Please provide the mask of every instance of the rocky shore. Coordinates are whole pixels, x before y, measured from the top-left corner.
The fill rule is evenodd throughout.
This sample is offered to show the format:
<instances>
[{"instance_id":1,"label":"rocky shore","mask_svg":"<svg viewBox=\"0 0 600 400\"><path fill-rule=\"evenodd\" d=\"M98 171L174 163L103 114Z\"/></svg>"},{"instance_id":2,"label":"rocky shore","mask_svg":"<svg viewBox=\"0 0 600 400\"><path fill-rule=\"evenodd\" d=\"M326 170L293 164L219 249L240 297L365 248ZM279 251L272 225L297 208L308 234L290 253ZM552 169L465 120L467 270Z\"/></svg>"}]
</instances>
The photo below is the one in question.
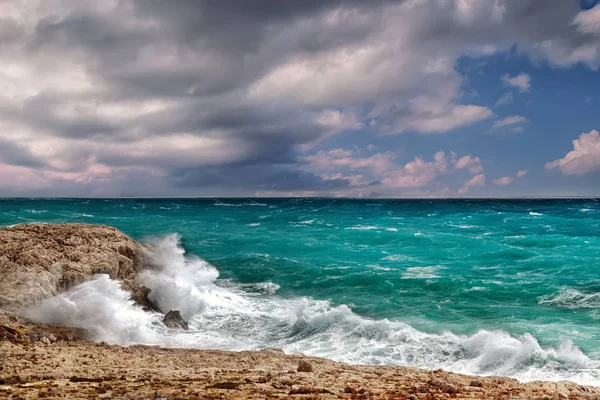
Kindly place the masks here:
<instances>
[{"instance_id":1,"label":"rocky shore","mask_svg":"<svg viewBox=\"0 0 600 400\"><path fill-rule=\"evenodd\" d=\"M600 399L600 388L583 386L568 382L542 382L520 383L513 379L497 377L476 377L450 373L441 370L429 371L412 368L385 366L356 366L300 355L287 355L275 350L255 352L235 352L162 348L145 346L121 347L87 341L85 330L36 324L17 315L21 308L68 289L98 273L104 273L121 281L137 303L146 308L155 308L148 298L149 291L136 282L136 273L151 266L144 247L112 227L72 225L24 225L0 229L0 399L66 398L71 399L274 399L278 398L333 399Z\"/></svg>"}]
</instances>

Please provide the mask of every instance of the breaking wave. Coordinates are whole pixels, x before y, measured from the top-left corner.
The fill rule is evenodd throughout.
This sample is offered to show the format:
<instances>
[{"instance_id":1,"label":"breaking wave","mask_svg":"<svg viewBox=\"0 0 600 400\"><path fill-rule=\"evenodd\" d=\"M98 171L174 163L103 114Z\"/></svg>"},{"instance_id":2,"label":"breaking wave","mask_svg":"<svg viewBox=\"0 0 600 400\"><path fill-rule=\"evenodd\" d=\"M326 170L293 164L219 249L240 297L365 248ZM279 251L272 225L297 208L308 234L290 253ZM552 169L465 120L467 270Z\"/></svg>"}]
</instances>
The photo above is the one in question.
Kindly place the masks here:
<instances>
[{"instance_id":1,"label":"breaking wave","mask_svg":"<svg viewBox=\"0 0 600 400\"><path fill-rule=\"evenodd\" d=\"M576 309L581 309L600 308L600 293L590 293L586 294L574 289L562 289L556 294L552 294L541 297L538 304L545 304L554 306L559 308Z\"/></svg>"},{"instance_id":2,"label":"breaking wave","mask_svg":"<svg viewBox=\"0 0 600 400\"><path fill-rule=\"evenodd\" d=\"M350 363L405 365L431 369L442 368L450 371L470 374L511 376L524 381L540 379L551 380L570 380L584 384L600 385L600 362L590 358L568 340L555 347L542 347L533 335L512 336L506 332L481 330L471 335L459 335L449 332L438 334L424 332L400 321L368 319L358 315L345 305L334 306L330 302L306 297L287 298L277 295L278 285L271 282L242 284L220 279L216 268L200 258L186 255L177 234L151 240L151 253L155 267L142 273L138 279L152 290L150 297L162 310L176 309L189 321L190 331L173 330L164 327L161 314L144 311L130 300L128 293L106 275L96 275L89 281L26 310L26 316L36 321L85 328L94 340L123 345L148 344L175 347L233 350L254 350L279 347L288 353L302 353ZM440 267L428 267L406 272L413 278L432 277ZM584 304L584 297L574 297L574 304ZM559 301L557 297L542 300L548 302Z\"/></svg>"}]
</instances>

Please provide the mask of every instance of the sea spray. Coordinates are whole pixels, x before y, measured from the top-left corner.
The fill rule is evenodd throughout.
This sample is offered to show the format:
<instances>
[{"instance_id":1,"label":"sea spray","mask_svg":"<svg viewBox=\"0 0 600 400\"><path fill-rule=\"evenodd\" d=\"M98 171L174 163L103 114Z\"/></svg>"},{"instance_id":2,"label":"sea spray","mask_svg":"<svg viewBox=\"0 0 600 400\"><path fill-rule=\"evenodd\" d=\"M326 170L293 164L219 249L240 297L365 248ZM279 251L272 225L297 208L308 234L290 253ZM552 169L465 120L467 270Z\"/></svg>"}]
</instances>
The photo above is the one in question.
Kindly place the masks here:
<instances>
[{"instance_id":1,"label":"sea spray","mask_svg":"<svg viewBox=\"0 0 600 400\"><path fill-rule=\"evenodd\" d=\"M27 316L37 321L86 328L94 340L124 345L139 343L176 347L234 350L253 350L276 347L290 353L298 352L352 363L406 365L432 369L443 368L450 371L482 375L503 375L525 380L543 379L560 380L566 379L581 383L600 385L600 362L591 359L570 341L564 341L557 347L542 347L532 334L514 336L502 331L480 330L470 335L458 335L450 332L434 333L423 332L399 320L365 318L353 312L350 307L308 297L281 297L272 290L274 283L262 282L252 285L219 280L218 269L196 256L186 256L178 235L173 234L149 240L154 267L140 275L140 280L152 289L152 298L163 310L178 309L190 322L191 331L185 332L166 329L160 321L160 315L144 311L133 303L117 282L104 275L99 275L67 292L44 301L26 311Z\"/></svg>"},{"instance_id":2,"label":"sea spray","mask_svg":"<svg viewBox=\"0 0 600 400\"><path fill-rule=\"evenodd\" d=\"M98 274L88 281L81 284L62 294L44 300L38 304L23 311L24 315L34 321L49 324L83 328L87 330L91 339L119 345L146 344L161 344L160 319L158 314L145 312L130 299L130 294L122 289L119 282L111 279L107 274Z\"/></svg>"},{"instance_id":3,"label":"sea spray","mask_svg":"<svg viewBox=\"0 0 600 400\"><path fill-rule=\"evenodd\" d=\"M180 244L180 237L176 233L164 237L149 240L149 255L153 261L154 268L141 272L139 276L139 281L152 290L149 297L162 311L179 310L184 318L188 319L200 312L209 304L213 305L225 302L231 302L244 303L242 298L224 290L214 284L219 275L218 270L203 260L196 257L185 257L185 251Z\"/></svg>"}]
</instances>

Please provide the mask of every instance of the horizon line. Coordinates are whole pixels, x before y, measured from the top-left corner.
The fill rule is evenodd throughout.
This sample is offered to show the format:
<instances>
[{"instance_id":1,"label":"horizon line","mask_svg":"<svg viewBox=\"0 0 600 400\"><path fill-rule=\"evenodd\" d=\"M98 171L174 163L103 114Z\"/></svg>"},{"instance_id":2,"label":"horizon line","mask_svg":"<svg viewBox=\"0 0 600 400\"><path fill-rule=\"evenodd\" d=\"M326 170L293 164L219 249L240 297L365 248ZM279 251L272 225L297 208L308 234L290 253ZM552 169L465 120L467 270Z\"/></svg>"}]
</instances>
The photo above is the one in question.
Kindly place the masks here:
<instances>
[{"instance_id":1,"label":"horizon line","mask_svg":"<svg viewBox=\"0 0 600 400\"><path fill-rule=\"evenodd\" d=\"M600 199L600 194L591 196L583 195L551 196L498 196L448 197L389 197L383 196L379 197L325 196L66 196L62 197L48 196L8 196L0 197L0 200L16 200L20 199L27 200L91 200L136 199L146 199L150 200L155 199L327 199L332 200L336 199L345 200L497 200L540 199Z\"/></svg>"}]
</instances>

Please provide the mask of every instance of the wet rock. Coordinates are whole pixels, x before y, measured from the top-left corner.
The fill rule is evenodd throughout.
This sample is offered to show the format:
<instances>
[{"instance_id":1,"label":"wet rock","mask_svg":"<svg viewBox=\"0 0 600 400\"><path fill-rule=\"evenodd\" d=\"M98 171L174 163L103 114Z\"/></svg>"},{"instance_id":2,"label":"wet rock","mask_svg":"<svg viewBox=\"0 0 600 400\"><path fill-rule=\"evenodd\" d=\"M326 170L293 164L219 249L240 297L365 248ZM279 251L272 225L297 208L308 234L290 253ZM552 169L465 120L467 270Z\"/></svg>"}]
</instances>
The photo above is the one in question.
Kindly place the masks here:
<instances>
[{"instance_id":1,"label":"wet rock","mask_svg":"<svg viewBox=\"0 0 600 400\"><path fill-rule=\"evenodd\" d=\"M308 362L304 360L301 360L298 364L297 371L300 372L312 372L312 365Z\"/></svg>"},{"instance_id":2,"label":"wet rock","mask_svg":"<svg viewBox=\"0 0 600 400\"><path fill-rule=\"evenodd\" d=\"M152 290L148 287L141 285L138 290L132 292L132 299L138 304L142 306L145 311L149 311L162 312L159 308L155 303L150 300L149 296Z\"/></svg>"},{"instance_id":3,"label":"wet rock","mask_svg":"<svg viewBox=\"0 0 600 400\"><path fill-rule=\"evenodd\" d=\"M171 310L163 317L163 322L167 327L177 329L181 329L188 330L189 328L188 324L181 316L180 312L176 310Z\"/></svg>"}]
</instances>

